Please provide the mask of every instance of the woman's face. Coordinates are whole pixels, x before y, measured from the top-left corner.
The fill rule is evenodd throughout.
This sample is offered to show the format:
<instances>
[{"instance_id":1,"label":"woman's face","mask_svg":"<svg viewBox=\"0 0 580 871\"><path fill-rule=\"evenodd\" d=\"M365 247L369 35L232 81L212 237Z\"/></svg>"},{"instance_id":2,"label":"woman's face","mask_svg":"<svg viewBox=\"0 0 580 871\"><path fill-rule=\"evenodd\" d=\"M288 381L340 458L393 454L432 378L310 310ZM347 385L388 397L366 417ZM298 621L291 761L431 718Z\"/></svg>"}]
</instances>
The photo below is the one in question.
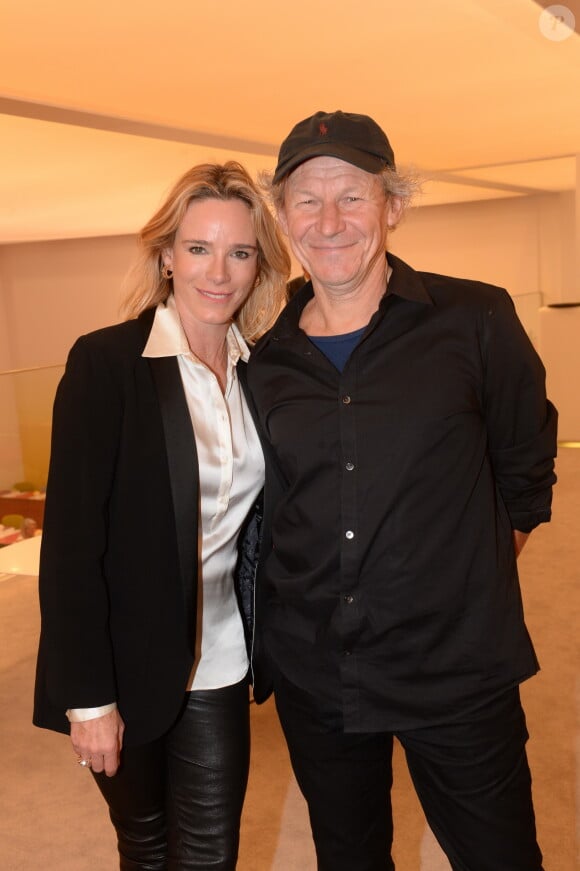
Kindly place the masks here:
<instances>
[{"instance_id":1,"label":"woman's face","mask_svg":"<svg viewBox=\"0 0 580 871\"><path fill-rule=\"evenodd\" d=\"M258 274L258 246L249 208L241 199L221 200L211 198L191 202L177 230L172 247L163 250L163 264L173 270L173 289L178 312L186 330L228 325L251 292Z\"/></svg>"}]
</instances>

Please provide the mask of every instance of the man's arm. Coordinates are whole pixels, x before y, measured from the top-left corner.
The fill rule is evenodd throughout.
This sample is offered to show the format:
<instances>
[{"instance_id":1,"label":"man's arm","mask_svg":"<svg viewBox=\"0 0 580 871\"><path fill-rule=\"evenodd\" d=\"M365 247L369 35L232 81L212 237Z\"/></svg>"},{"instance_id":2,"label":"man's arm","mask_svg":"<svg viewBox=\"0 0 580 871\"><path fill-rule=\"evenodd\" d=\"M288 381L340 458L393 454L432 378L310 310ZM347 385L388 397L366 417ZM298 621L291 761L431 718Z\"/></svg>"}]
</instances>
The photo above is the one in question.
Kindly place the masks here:
<instances>
[{"instance_id":1,"label":"man's arm","mask_svg":"<svg viewBox=\"0 0 580 871\"><path fill-rule=\"evenodd\" d=\"M484 316L483 340L483 354L485 370L484 387L484 405L490 457L495 479L511 521L517 554L521 550L527 535L539 524L550 520L552 487L555 482L554 461L556 454L556 434L557 412L546 398L544 367L516 314L514 304L507 293L503 292L491 299Z\"/></svg>"},{"instance_id":2,"label":"man's arm","mask_svg":"<svg viewBox=\"0 0 580 871\"><path fill-rule=\"evenodd\" d=\"M525 545L529 537L530 533L522 532L518 530L513 530L514 549L515 549L516 558L519 556Z\"/></svg>"}]
</instances>

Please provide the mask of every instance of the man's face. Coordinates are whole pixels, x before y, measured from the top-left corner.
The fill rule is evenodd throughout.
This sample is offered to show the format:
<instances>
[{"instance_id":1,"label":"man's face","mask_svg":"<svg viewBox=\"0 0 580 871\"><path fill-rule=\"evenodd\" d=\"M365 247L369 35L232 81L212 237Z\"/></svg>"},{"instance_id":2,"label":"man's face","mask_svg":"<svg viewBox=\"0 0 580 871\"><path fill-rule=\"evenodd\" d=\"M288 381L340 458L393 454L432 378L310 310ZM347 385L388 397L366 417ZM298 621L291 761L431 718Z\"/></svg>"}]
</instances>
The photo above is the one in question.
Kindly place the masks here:
<instances>
[{"instance_id":1,"label":"man's face","mask_svg":"<svg viewBox=\"0 0 580 871\"><path fill-rule=\"evenodd\" d=\"M396 197L386 198L381 181L378 177L337 158L324 156L311 159L300 165L288 178L285 191L284 205L279 214L280 222L288 237L295 255L316 285L335 293L345 293L357 290L374 271L384 270L387 233L388 225L395 222L401 209L400 200Z\"/></svg>"}]
</instances>

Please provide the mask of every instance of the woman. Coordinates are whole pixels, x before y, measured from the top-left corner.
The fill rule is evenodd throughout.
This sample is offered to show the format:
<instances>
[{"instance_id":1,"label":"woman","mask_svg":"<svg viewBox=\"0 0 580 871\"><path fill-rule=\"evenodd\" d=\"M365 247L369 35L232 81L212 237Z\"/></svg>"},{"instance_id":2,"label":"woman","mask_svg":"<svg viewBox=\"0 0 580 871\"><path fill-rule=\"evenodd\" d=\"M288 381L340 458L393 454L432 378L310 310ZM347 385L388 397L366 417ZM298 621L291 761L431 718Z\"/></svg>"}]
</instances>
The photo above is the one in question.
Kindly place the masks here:
<instances>
[{"instance_id":1,"label":"woman","mask_svg":"<svg viewBox=\"0 0 580 871\"><path fill-rule=\"evenodd\" d=\"M72 348L56 398L40 572L42 627L37 673L34 723L70 735L80 765L90 769L107 802L118 837L121 869L235 869L249 755L248 658L234 575L238 536L263 486L263 457L235 368L248 358L247 344L265 330L279 309L290 265L274 221L251 178L238 163L196 166L182 177L140 235L141 254L125 309L132 320L82 337Z\"/></svg>"}]
</instances>

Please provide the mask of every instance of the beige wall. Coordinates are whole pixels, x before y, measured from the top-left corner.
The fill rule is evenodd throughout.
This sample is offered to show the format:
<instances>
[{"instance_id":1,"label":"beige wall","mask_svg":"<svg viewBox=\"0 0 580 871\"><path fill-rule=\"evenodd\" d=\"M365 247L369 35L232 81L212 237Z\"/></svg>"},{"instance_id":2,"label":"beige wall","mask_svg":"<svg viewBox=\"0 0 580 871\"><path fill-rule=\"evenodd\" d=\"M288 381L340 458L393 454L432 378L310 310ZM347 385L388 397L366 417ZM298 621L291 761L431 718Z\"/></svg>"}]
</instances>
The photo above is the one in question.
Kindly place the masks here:
<instances>
[{"instance_id":1,"label":"beige wall","mask_svg":"<svg viewBox=\"0 0 580 871\"><path fill-rule=\"evenodd\" d=\"M547 372L547 387L549 395L559 411L558 433L560 441L580 441L580 394L578 386L580 378L580 305L552 308L543 308L540 313L540 336L543 358Z\"/></svg>"},{"instance_id":2,"label":"beige wall","mask_svg":"<svg viewBox=\"0 0 580 871\"><path fill-rule=\"evenodd\" d=\"M0 490L3 485L8 486L15 480L22 479L23 475L22 456L19 424L16 403L16 398L14 377L8 374L0 375ZM8 323L8 315L1 273L0 276L0 374L11 368L11 335Z\"/></svg>"},{"instance_id":3,"label":"beige wall","mask_svg":"<svg viewBox=\"0 0 580 871\"><path fill-rule=\"evenodd\" d=\"M39 371L0 376L0 489L9 487L18 479L28 479L42 487L46 482L52 402L62 368L54 364L64 364L69 349L78 335L118 321L122 281L134 257L135 247L134 237L122 236L0 246L0 370L41 367Z\"/></svg>"},{"instance_id":4,"label":"beige wall","mask_svg":"<svg viewBox=\"0 0 580 871\"><path fill-rule=\"evenodd\" d=\"M580 300L580 288L576 271L575 194L567 193L413 209L392 239L392 250L416 268L487 281L506 287L515 299L523 323L544 357L539 322L540 305ZM0 246L0 369L63 364L68 350L78 335L118 321L122 281L135 255L135 242L132 236L117 236ZM47 407L47 396L51 401L55 378L53 374L6 386L6 378L0 378L2 413L0 456L0 487L6 484L6 464L19 473L14 477L37 477L46 465L46 425L33 410ZM554 342L550 340L548 375L565 420L575 418L566 411L577 407L576 386L580 379L580 365L575 346L562 349L565 366L553 364ZM566 439L580 439L573 423L572 430L566 429ZM566 337L574 335L574 330L566 330ZM20 418L19 437L15 423Z\"/></svg>"},{"instance_id":5,"label":"beige wall","mask_svg":"<svg viewBox=\"0 0 580 871\"><path fill-rule=\"evenodd\" d=\"M392 239L392 250L411 263L415 268L484 281L506 287L513 296L542 293L546 305L580 298L580 293L574 263L574 193L521 197L470 203L412 209Z\"/></svg>"},{"instance_id":6,"label":"beige wall","mask_svg":"<svg viewBox=\"0 0 580 871\"><path fill-rule=\"evenodd\" d=\"M0 481L8 490L18 479L32 482L37 489L45 488L49 463L52 409L56 389L64 370L63 366L53 366L32 371L20 373L14 376L15 388L15 402L19 425L19 446L21 462L21 474L14 474L14 470L8 467L9 473Z\"/></svg>"},{"instance_id":7,"label":"beige wall","mask_svg":"<svg viewBox=\"0 0 580 871\"><path fill-rule=\"evenodd\" d=\"M121 236L8 245L0 248L0 268L1 290L5 303L11 337L11 358L12 368L48 365L64 361L69 348L80 334L118 321L121 283L133 259L135 250L133 237Z\"/></svg>"}]
</instances>

